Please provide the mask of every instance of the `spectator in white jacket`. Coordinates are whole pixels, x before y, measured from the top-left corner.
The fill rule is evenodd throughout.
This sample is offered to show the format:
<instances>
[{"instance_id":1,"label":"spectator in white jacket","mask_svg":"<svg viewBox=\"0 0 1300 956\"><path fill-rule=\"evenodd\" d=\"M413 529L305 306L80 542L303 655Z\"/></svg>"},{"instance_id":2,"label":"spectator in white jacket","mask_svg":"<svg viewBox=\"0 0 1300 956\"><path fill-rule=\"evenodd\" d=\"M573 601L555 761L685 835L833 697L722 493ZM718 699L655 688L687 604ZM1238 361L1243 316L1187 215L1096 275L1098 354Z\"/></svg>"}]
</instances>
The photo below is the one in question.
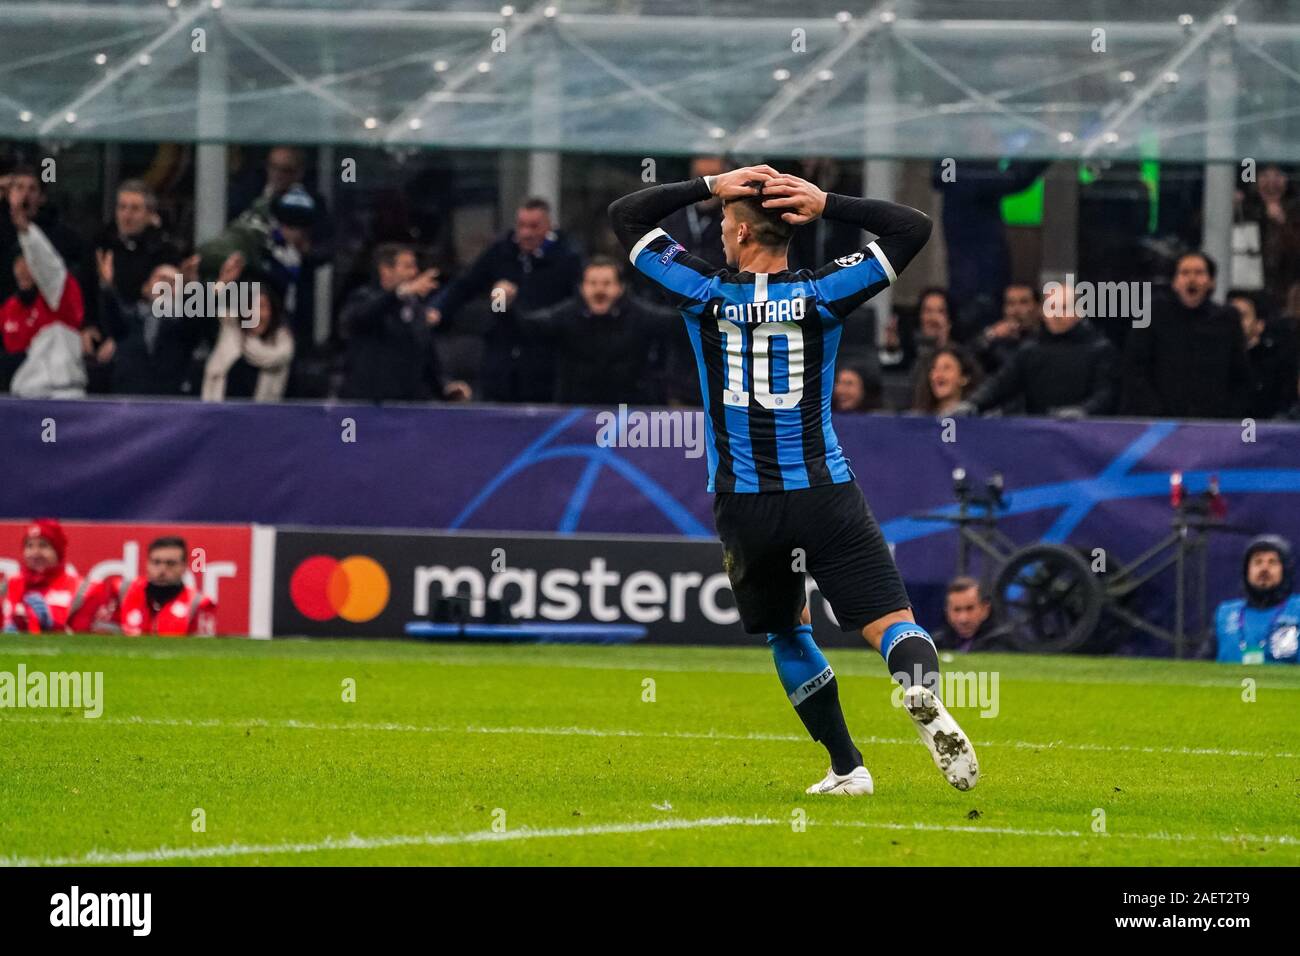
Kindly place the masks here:
<instances>
[{"instance_id":1,"label":"spectator in white jacket","mask_svg":"<svg viewBox=\"0 0 1300 956\"><path fill-rule=\"evenodd\" d=\"M218 335L205 367L201 396L204 401L220 401L230 398L243 398L261 402L277 401L283 398L288 382L295 345L278 300L268 283L259 283L257 306L253 316L243 319L238 315L225 315L220 318Z\"/></svg>"}]
</instances>

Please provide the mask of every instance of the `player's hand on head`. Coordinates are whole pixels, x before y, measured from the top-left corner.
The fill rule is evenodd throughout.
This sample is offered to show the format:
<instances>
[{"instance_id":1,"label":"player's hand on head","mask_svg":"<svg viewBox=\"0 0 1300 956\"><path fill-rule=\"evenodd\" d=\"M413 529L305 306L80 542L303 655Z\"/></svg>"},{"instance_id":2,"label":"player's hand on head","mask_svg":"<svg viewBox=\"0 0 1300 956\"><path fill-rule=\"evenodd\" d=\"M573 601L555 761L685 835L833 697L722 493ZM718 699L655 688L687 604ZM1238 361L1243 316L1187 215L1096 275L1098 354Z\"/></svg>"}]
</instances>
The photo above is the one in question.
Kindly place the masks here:
<instances>
[{"instance_id":1,"label":"player's hand on head","mask_svg":"<svg viewBox=\"0 0 1300 956\"><path fill-rule=\"evenodd\" d=\"M712 187L714 195L724 200L732 200L759 195L759 183L764 185L778 175L777 171L770 166L759 165L736 169L719 175L714 178Z\"/></svg>"},{"instance_id":2,"label":"player's hand on head","mask_svg":"<svg viewBox=\"0 0 1300 956\"><path fill-rule=\"evenodd\" d=\"M826 193L811 182L789 174L780 174L765 182L763 189L763 208L782 210L782 220L793 225L806 224L820 217L824 211L826 202Z\"/></svg>"}]
</instances>

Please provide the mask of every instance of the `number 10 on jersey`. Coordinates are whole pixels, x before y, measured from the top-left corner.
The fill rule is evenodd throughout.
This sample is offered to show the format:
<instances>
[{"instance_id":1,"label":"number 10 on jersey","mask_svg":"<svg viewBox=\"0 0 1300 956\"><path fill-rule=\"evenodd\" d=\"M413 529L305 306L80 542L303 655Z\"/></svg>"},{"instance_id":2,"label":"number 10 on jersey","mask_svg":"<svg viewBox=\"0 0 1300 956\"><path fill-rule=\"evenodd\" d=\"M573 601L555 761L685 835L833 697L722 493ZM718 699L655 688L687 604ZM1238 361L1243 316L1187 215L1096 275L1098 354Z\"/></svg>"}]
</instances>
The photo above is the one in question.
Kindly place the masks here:
<instances>
[{"instance_id":1,"label":"number 10 on jersey","mask_svg":"<svg viewBox=\"0 0 1300 956\"><path fill-rule=\"evenodd\" d=\"M744 390L744 365L747 352L751 359L751 382L754 399L764 408L773 410L795 408L802 398L803 382L803 333L797 322L777 322L743 325L724 319L716 319L727 361L727 375L722 398L725 405L748 408L751 394ZM771 389L773 363L771 341L775 338L784 338L787 368L786 391L774 394ZM746 349L746 331L750 341Z\"/></svg>"}]
</instances>

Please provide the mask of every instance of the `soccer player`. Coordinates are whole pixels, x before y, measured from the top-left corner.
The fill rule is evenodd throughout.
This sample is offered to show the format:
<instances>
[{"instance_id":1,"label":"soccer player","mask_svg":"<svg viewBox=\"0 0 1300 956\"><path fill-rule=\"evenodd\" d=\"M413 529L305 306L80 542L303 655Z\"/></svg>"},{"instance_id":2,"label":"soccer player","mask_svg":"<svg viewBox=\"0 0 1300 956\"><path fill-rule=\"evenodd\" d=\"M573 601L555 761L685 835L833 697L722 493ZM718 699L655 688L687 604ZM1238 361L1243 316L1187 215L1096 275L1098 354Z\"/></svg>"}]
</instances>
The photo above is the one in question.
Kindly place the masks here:
<instances>
[{"instance_id":1,"label":"soccer player","mask_svg":"<svg viewBox=\"0 0 1300 956\"><path fill-rule=\"evenodd\" d=\"M608 215L635 268L667 290L684 318L696 359L705 411L709 491L715 493L714 516L742 623L748 633L766 634L783 687L808 731L830 754L831 770L806 792L865 796L873 792L873 781L847 729L833 672L813 639L803 571L811 573L845 631L858 631L880 652L890 673L904 687L903 704L940 771L958 790L970 790L979 776L972 744L937 697L938 661L932 637L915 622L901 577L836 438L830 417L835 365L844 320L856 307L890 284L927 242L932 228L927 216L903 205L826 193L808 181L761 165L641 190L611 203ZM815 271L788 271L787 249L795 229L823 217L870 231L879 238ZM657 224L671 213L713 195L723 201L722 235L728 269L716 269L687 251Z\"/></svg>"}]
</instances>

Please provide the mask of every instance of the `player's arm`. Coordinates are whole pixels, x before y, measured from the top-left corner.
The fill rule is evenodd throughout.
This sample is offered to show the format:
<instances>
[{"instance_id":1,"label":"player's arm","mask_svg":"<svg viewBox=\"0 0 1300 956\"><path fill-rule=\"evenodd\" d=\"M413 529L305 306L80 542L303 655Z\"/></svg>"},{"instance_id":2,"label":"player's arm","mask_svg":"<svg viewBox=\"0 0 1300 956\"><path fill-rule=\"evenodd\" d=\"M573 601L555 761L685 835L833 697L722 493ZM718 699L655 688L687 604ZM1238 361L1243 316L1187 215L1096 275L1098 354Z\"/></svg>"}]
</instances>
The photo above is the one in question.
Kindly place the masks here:
<instances>
[{"instance_id":1,"label":"player's arm","mask_svg":"<svg viewBox=\"0 0 1300 956\"><path fill-rule=\"evenodd\" d=\"M707 299L708 277L717 271L706 262L691 255L657 225L665 218L680 209L716 196L724 200L759 195L758 184L777 176L776 171L767 165L737 169L721 175L658 185L626 195L610 204L608 212L614 232L628 254L633 267L673 294L680 305Z\"/></svg>"},{"instance_id":2,"label":"player's arm","mask_svg":"<svg viewBox=\"0 0 1300 956\"><path fill-rule=\"evenodd\" d=\"M783 210L782 219L794 225L804 225L820 218L849 223L878 237L853 256L846 256L822 268L813 276L824 300L833 311L844 316L882 289L891 284L926 244L932 231L932 221L924 213L902 204L825 192L806 180L790 175L781 175L764 185L764 207Z\"/></svg>"}]
</instances>

